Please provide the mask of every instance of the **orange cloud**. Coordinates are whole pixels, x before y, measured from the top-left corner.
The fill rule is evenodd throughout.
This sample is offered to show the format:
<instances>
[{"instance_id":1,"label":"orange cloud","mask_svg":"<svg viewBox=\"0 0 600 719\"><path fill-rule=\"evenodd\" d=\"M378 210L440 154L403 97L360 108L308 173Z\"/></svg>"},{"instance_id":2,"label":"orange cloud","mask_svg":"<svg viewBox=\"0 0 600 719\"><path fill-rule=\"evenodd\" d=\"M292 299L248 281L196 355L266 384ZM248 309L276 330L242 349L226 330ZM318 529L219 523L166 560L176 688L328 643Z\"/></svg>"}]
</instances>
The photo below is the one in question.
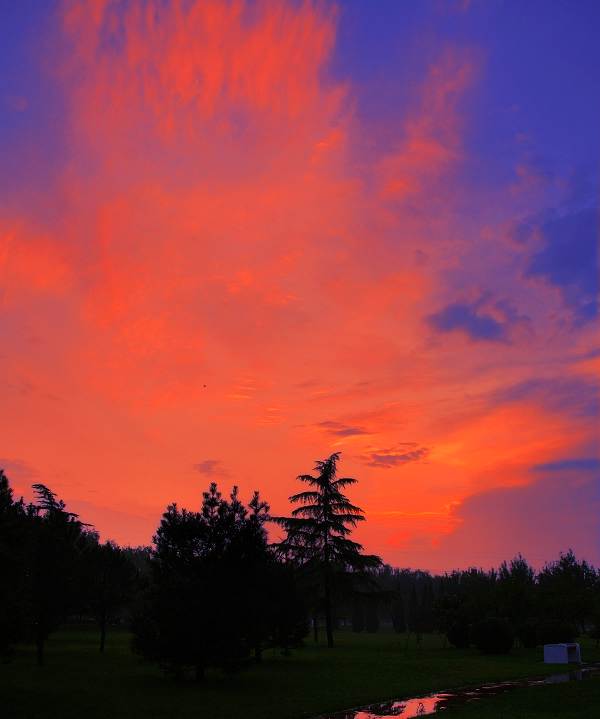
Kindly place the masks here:
<instances>
[{"instance_id":1,"label":"orange cloud","mask_svg":"<svg viewBox=\"0 0 600 719\"><path fill-rule=\"evenodd\" d=\"M61 294L68 291L72 278L70 264L65 250L52 241L50 237L36 233L27 227L23 221L7 222L0 219L0 273L3 278L3 301L9 303L17 300L18 296L30 291L48 294Z\"/></svg>"},{"instance_id":2,"label":"orange cloud","mask_svg":"<svg viewBox=\"0 0 600 719\"><path fill-rule=\"evenodd\" d=\"M408 118L404 128L404 138L397 151L383 159L380 170L383 196L391 199L406 200L426 190L430 191L451 168L462 159L462 133L464 120L459 108L467 90L472 86L478 73L478 59L474 54L452 48L447 50L430 70L421 93L421 103L414 115Z\"/></svg>"}]
</instances>

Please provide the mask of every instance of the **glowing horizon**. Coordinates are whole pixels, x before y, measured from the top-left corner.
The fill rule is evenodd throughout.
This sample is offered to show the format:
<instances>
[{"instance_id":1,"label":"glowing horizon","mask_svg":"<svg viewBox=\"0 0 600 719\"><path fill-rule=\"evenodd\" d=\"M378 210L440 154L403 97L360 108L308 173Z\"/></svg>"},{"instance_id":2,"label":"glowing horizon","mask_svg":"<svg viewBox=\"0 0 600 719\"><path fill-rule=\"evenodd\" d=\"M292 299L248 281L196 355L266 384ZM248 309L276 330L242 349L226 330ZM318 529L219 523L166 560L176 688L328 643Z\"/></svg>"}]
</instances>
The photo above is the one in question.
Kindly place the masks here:
<instances>
[{"instance_id":1,"label":"glowing horizon","mask_svg":"<svg viewBox=\"0 0 600 719\"><path fill-rule=\"evenodd\" d=\"M286 512L297 474L311 471L314 460L342 451L341 473L359 479L350 497L366 510L367 522L355 533L366 549L392 564L438 570L470 565L490 566L521 552L537 567L570 547L581 557L600 564L598 417L598 175L600 100L595 92L600 58L588 16L599 14L591 1L574 10L548 6L548 27L539 28L534 7L472 2L381 3L378 14L361 2L110 2L65 2L44 10L32 2L7 12L6 87L0 95L3 157L0 227L2 415L0 461L17 493L28 495L31 482L44 482L105 537L129 544L147 544L167 503L196 507L210 480L225 493L236 483L245 498L258 488L278 515Z\"/></svg>"}]
</instances>

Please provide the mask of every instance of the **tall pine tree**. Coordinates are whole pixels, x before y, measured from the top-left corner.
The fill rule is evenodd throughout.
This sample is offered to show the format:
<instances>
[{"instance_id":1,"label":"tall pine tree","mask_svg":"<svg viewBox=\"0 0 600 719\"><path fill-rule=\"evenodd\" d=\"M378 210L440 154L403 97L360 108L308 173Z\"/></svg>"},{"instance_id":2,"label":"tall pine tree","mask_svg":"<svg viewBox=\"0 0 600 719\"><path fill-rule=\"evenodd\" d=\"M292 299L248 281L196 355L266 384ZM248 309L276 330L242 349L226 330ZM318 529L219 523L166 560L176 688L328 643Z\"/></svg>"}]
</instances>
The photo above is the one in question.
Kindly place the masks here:
<instances>
[{"instance_id":1,"label":"tall pine tree","mask_svg":"<svg viewBox=\"0 0 600 719\"><path fill-rule=\"evenodd\" d=\"M337 476L337 465L341 453L335 453L326 459L317 461L314 475L307 474L298 476L298 480L308 485L310 489L293 495L289 498L291 503L302 505L292 511L291 517L278 517L273 519L286 531L286 536L277 546L279 552L299 564L318 566L323 594L323 602L328 647L333 647L333 615L332 611L335 574L342 572L358 572L381 565L381 559L374 555L364 555L360 544L351 540L349 536L358 523L365 520L364 511L352 503L342 490L356 483L356 479Z\"/></svg>"}]
</instances>

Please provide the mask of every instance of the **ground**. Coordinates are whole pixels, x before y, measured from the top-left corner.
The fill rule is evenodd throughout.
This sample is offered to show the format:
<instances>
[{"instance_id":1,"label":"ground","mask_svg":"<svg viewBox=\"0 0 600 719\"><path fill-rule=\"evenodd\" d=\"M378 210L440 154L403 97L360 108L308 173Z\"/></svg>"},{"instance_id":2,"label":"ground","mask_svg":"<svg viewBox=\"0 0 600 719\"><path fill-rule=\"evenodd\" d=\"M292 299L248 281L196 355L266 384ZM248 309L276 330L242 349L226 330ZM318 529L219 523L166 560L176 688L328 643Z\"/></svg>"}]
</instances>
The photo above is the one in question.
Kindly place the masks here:
<instances>
[{"instance_id":1,"label":"ground","mask_svg":"<svg viewBox=\"0 0 600 719\"><path fill-rule=\"evenodd\" d=\"M447 718L466 719L554 719L591 719L600 715L600 679L586 680L585 681L539 688L538 687L516 690L515 692L469 705L454 713L447 712Z\"/></svg>"},{"instance_id":2,"label":"ground","mask_svg":"<svg viewBox=\"0 0 600 719\"><path fill-rule=\"evenodd\" d=\"M142 661L131 653L129 636L123 632L112 632L104 656L97 651L98 635L92 630L74 629L56 634L49 643L46 667L37 668L32 648L21 647L13 661L0 667L0 693L3 719L81 719L138 719L299 719L387 699L428 693L435 690L560 671L561 667L549 667L541 664L541 650L514 650L509 656L483 657L474 650L457 650L444 645L441 636L427 636L420 648L393 633L359 634L339 632L334 650L310 643L287 658L269 650L262 664L235 676L209 675L203 686L166 679L155 667ZM445 712L444 716L468 719L502 717L521 719L544 717L591 717L600 715L600 681L590 680L571 684L518 690L506 695ZM600 662L600 649L584 644L584 660Z\"/></svg>"}]
</instances>

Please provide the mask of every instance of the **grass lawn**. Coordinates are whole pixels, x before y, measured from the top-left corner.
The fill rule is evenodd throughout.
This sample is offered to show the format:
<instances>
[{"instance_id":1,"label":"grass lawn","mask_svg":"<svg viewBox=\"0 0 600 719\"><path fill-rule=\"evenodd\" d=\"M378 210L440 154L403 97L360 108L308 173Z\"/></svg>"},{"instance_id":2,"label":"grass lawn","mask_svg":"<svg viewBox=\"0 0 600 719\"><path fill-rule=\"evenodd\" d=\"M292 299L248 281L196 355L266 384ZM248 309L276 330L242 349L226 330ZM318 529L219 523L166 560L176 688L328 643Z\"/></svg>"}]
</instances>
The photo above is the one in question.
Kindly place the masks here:
<instances>
[{"instance_id":1,"label":"grass lawn","mask_svg":"<svg viewBox=\"0 0 600 719\"><path fill-rule=\"evenodd\" d=\"M436 690L560 671L561 667L550 668L541 663L541 650L514 650L510 655L495 657L480 656L475 650L458 650L443 646L439 636L426 636L422 648L406 646L404 637L392 633L362 634L339 632L336 637L338 644L333 650L310 643L287 659L268 651L262 665L231 677L216 672L208 675L204 684L178 683L163 676L155 666L143 662L130 652L128 634L116 631L109 635L106 654L97 652L97 633L86 630L72 630L54 635L48 645L47 665L41 669L35 666L34 651L27 647L21 648L12 662L0 666L0 716L4 719L86 718L169 719L298 719L387 699L427 693ZM522 690L457 710L452 715L470 717L509 717L572 716L556 709L564 703L567 709L578 701L587 707L585 697L594 702L595 709L580 711L577 716L596 716L600 714L599 682L592 680L575 684ZM582 650L586 661L600 661L600 651L586 645ZM519 696L525 697L521 700L533 713L515 714ZM535 713L537 703L547 702L546 713Z\"/></svg>"},{"instance_id":2,"label":"grass lawn","mask_svg":"<svg viewBox=\"0 0 600 719\"><path fill-rule=\"evenodd\" d=\"M451 712L444 712L444 715L456 719L540 719L557 717L561 719L591 719L600 716L600 679L590 679L579 682L573 682L548 686L519 689L506 694L472 703Z\"/></svg>"}]
</instances>

